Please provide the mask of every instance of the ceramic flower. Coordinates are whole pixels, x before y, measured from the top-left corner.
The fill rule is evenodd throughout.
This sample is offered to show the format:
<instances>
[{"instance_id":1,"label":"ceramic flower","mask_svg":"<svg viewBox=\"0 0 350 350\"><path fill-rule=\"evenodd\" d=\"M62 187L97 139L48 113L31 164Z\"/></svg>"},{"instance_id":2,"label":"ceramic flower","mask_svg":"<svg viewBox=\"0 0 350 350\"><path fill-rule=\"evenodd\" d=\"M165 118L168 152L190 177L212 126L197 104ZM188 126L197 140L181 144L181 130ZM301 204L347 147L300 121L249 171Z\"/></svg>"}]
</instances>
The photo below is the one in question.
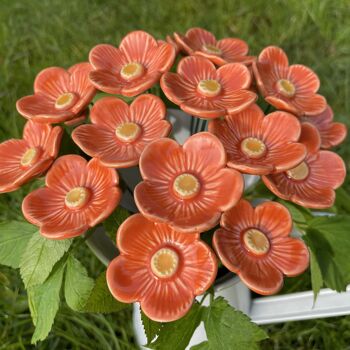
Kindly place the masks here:
<instances>
[{"instance_id":1,"label":"ceramic flower","mask_svg":"<svg viewBox=\"0 0 350 350\"><path fill-rule=\"evenodd\" d=\"M171 44L164 42L158 42L150 35L143 31L135 31L126 35L121 42L119 48L105 44L101 44L94 47L90 52L89 59L95 70L90 73L90 80L98 89L111 94L120 94L126 96L135 96L145 91L150 88L159 81L161 75L170 69L175 59L175 48Z\"/></svg>"},{"instance_id":2,"label":"ceramic flower","mask_svg":"<svg viewBox=\"0 0 350 350\"><path fill-rule=\"evenodd\" d=\"M179 47L189 55L198 55L207 58L217 65L221 66L228 63L238 62L246 64L251 64L255 59L255 57L247 55L249 49L247 44L243 40L235 38L225 38L217 41L214 35L210 32L201 28L192 28L187 31L185 35L174 33L174 37Z\"/></svg>"},{"instance_id":3,"label":"ceramic flower","mask_svg":"<svg viewBox=\"0 0 350 350\"><path fill-rule=\"evenodd\" d=\"M148 218L157 222L164 222L169 224L176 230L184 232L202 232L213 227L218 223L221 213L236 204L240 198L243 190L243 182L241 174L235 170L226 168L226 154L221 142L212 134L205 132L192 135L181 147L176 141L169 139L161 139L153 142L145 148L140 159L140 170L144 181L137 185L134 192L135 201L141 213Z\"/></svg>"},{"instance_id":4,"label":"ceramic flower","mask_svg":"<svg viewBox=\"0 0 350 350\"><path fill-rule=\"evenodd\" d=\"M227 165L244 173L259 175L284 171L300 163L305 157L306 152L305 146L297 142L299 138L301 129L300 124L296 117L288 113L279 111L271 113L265 117L262 111L258 106L254 104L243 111L233 115L227 115L223 120L219 119L213 120L209 122L208 130L217 136L223 144L227 153L228 161Z\"/></svg>"},{"instance_id":5,"label":"ceramic flower","mask_svg":"<svg viewBox=\"0 0 350 350\"><path fill-rule=\"evenodd\" d=\"M121 191L118 187L118 176L115 170L102 166L98 159L92 159L88 162L83 158L77 155L66 155L57 159L48 172L46 176L46 187L40 188L32 192L25 197L22 204L22 210L25 217L32 224L40 227L40 234L51 239L64 239L74 237L82 234L90 228L95 226L109 216L120 201Z\"/></svg>"},{"instance_id":6,"label":"ceramic flower","mask_svg":"<svg viewBox=\"0 0 350 350\"><path fill-rule=\"evenodd\" d=\"M0 144L0 193L10 192L16 190L23 184L35 177L45 172L50 166L58 153L63 130L57 126L53 128L49 125L36 123L32 121L28 121L25 126L23 132L23 139L10 139Z\"/></svg>"},{"instance_id":7,"label":"ceramic flower","mask_svg":"<svg viewBox=\"0 0 350 350\"><path fill-rule=\"evenodd\" d=\"M253 69L257 85L261 93L264 97L266 101L278 109L284 110L296 114L300 116L305 115L316 115L322 113L325 109L327 105L326 100L323 96L317 94L320 84L318 77L311 69L305 66L297 64L289 66L288 57L282 49L270 45L261 52L256 63L253 63Z\"/></svg>"},{"instance_id":8,"label":"ceramic flower","mask_svg":"<svg viewBox=\"0 0 350 350\"><path fill-rule=\"evenodd\" d=\"M203 242L199 240L199 233L185 234L176 231L166 224L158 224L148 220L140 214L135 214L127 219L120 227L117 234L117 245L121 254L111 262L107 270L107 282L110 290L114 297L123 302L129 303L139 301L143 312L151 319L160 322L167 322L177 320L186 314L192 306L194 297L203 293L210 287L215 278L217 270L217 264L214 252Z\"/></svg>"},{"instance_id":9,"label":"ceramic flower","mask_svg":"<svg viewBox=\"0 0 350 350\"><path fill-rule=\"evenodd\" d=\"M333 111L329 105L328 105L324 112L314 116L306 116L302 118L302 121L310 123L314 125L318 130L320 134L321 138L321 148L327 149L338 145L343 142L346 137L347 133L347 129L345 124L337 122L333 122Z\"/></svg>"},{"instance_id":10,"label":"ceramic flower","mask_svg":"<svg viewBox=\"0 0 350 350\"><path fill-rule=\"evenodd\" d=\"M307 149L307 155L303 162L287 171L282 173L263 176L263 180L267 187L280 198L291 201L302 206L310 208L319 209L327 208L333 205L335 198L335 190L342 185L346 175L346 169L343 160L335 153L328 151L319 150L321 142L319 134L316 128L307 122L302 125L302 132L300 142L304 143Z\"/></svg>"},{"instance_id":11,"label":"ceramic flower","mask_svg":"<svg viewBox=\"0 0 350 350\"><path fill-rule=\"evenodd\" d=\"M237 205L222 215L221 222L221 228L215 231L213 239L214 248L223 264L230 270L238 275L245 284L254 292L265 295L273 294L279 291L283 285L283 275L291 277L297 276L307 269L309 262L309 253L307 247L301 240L289 237L292 229L292 219L287 209L277 202L265 202L253 208L247 200L241 200Z\"/></svg>"},{"instance_id":12,"label":"ceramic flower","mask_svg":"<svg viewBox=\"0 0 350 350\"><path fill-rule=\"evenodd\" d=\"M179 45L178 45L176 41L172 36L168 35L166 37L166 42L167 42L172 45L175 49L175 51L176 55L180 53L181 49Z\"/></svg>"},{"instance_id":13,"label":"ceramic flower","mask_svg":"<svg viewBox=\"0 0 350 350\"><path fill-rule=\"evenodd\" d=\"M89 63L85 62L74 65L67 70L57 67L52 67L42 70L37 76L34 82L34 95L23 97L17 101L16 107L19 113L28 119L32 119L38 122L47 123L58 123L68 121L77 117L82 113L94 97L96 90L90 82L88 78L89 72L93 69Z\"/></svg>"},{"instance_id":14,"label":"ceramic flower","mask_svg":"<svg viewBox=\"0 0 350 350\"><path fill-rule=\"evenodd\" d=\"M215 65L206 58L191 56L184 58L179 62L176 73L166 72L161 79L161 87L167 98L177 105L188 114L204 118L214 118L222 116L229 113L236 113L244 109L255 101L257 97L254 92L247 90L250 86L251 82L251 76L247 67L240 63L233 63L225 65L216 70Z\"/></svg>"},{"instance_id":15,"label":"ceramic flower","mask_svg":"<svg viewBox=\"0 0 350 350\"><path fill-rule=\"evenodd\" d=\"M166 110L165 106L161 99L151 94L138 96L129 107L127 103L120 99L113 97L106 97L98 100L91 110L90 118L92 123L79 126L73 131L72 136L73 140L84 152L93 157L98 158L104 166L120 168L133 166L138 164L140 156L145 146L154 140L165 137L170 133L171 127L170 123L165 120Z\"/></svg>"}]
</instances>

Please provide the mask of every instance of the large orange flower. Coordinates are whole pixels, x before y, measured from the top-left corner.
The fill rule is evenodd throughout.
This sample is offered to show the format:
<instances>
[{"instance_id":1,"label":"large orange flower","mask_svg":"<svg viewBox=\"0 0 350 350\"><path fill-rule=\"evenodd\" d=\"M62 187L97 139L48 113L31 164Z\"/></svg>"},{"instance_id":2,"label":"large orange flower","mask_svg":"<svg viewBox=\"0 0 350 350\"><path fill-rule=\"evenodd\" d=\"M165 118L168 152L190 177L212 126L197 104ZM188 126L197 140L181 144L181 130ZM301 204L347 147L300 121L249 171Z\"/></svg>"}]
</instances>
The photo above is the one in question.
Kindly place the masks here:
<instances>
[{"instance_id":1,"label":"large orange flower","mask_svg":"<svg viewBox=\"0 0 350 350\"><path fill-rule=\"evenodd\" d=\"M338 145L343 142L346 137L347 133L347 128L345 124L337 122L333 122L333 111L329 105L328 105L324 112L314 116L306 116L302 118L302 122L307 122L313 124L318 130L320 134L321 138L321 148L327 149Z\"/></svg>"},{"instance_id":2,"label":"large orange flower","mask_svg":"<svg viewBox=\"0 0 350 350\"><path fill-rule=\"evenodd\" d=\"M46 171L50 166L58 153L63 130L58 126L53 128L49 125L36 123L32 121L28 121L25 126L23 132L23 139L10 139L0 144L0 193L8 192L16 190L23 184Z\"/></svg>"},{"instance_id":3,"label":"large orange flower","mask_svg":"<svg viewBox=\"0 0 350 350\"><path fill-rule=\"evenodd\" d=\"M120 227L117 234L117 245L121 254L110 263L107 270L107 282L110 290L116 299L129 303L139 301L143 312L151 319L160 322L167 322L177 320L186 314L192 306L194 297L203 293L210 287L215 278L217 270L217 264L214 252L203 242L199 240L199 233L186 234L175 231L167 224L158 224L148 220L140 214L135 214L127 219Z\"/></svg>"},{"instance_id":4,"label":"large orange flower","mask_svg":"<svg viewBox=\"0 0 350 350\"><path fill-rule=\"evenodd\" d=\"M205 132L192 135L182 147L175 141L170 139L161 139L153 142L146 147L140 158L140 170L144 181L138 184L135 189L135 200L140 212L153 221L168 223L177 230L185 232L201 232L213 227L218 223L221 213L235 205L242 195L243 187L243 180L241 174L235 170L226 168L226 154L221 142L212 134Z\"/></svg>"},{"instance_id":5,"label":"large orange flower","mask_svg":"<svg viewBox=\"0 0 350 350\"><path fill-rule=\"evenodd\" d=\"M190 55L198 55L210 59L215 64L220 66L229 63L238 62L246 64L251 64L255 59L255 57L247 55L249 49L247 43L240 39L234 38L225 38L217 41L214 35L210 32L201 28L192 28L187 31L185 35L174 33L174 37L177 43L183 51Z\"/></svg>"},{"instance_id":6,"label":"large orange flower","mask_svg":"<svg viewBox=\"0 0 350 350\"><path fill-rule=\"evenodd\" d=\"M40 233L44 236L51 239L62 239L74 237L82 234L90 228L95 226L109 216L120 201L121 191L118 187L118 176L115 170L107 168L100 164L99 159L93 159L88 162L83 158L77 155L66 155L57 159L49 171L46 176L46 187L40 188L32 192L25 197L22 204L22 210L25 217L29 222L40 227Z\"/></svg>"},{"instance_id":7,"label":"large orange flower","mask_svg":"<svg viewBox=\"0 0 350 350\"><path fill-rule=\"evenodd\" d=\"M326 100L323 96L316 94L319 88L320 84L318 77L311 69L305 66L297 64L289 66L288 58L283 50L277 47L269 46L261 52L256 63L253 63L253 70L259 90L267 102L279 109L285 110L301 116L306 114L311 115L316 115L324 111L327 105Z\"/></svg>"},{"instance_id":8,"label":"large orange flower","mask_svg":"<svg viewBox=\"0 0 350 350\"><path fill-rule=\"evenodd\" d=\"M88 75L92 68L89 63L85 62L74 65L67 70L57 67L52 67L45 69L38 74L34 83L34 95L24 97L18 100L16 106L19 113L28 119L32 119L38 122L47 123L59 123L64 121L68 121L79 116L89 104L96 93L95 89L88 79Z\"/></svg>"},{"instance_id":9,"label":"large orange flower","mask_svg":"<svg viewBox=\"0 0 350 350\"><path fill-rule=\"evenodd\" d=\"M309 253L307 247L301 240L289 237L292 229L292 219L287 209L277 202L265 202L253 208L247 200L241 200L237 205L222 215L221 222L221 228L215 231L213 241L214 247L223 264L230 270L238 275L245 284L256 293L267 295L277 293L283 287L283 274L290 277L297 276L307 269L309 261Z\"/></svg>"},{"instance_id":10,"label":"large orange flower","mask_svg":"<svg viewBox=\"0 0 350 350\"><path fill-rule=\"evenodd\" d=\"M346 169L342 158L335 153L328 151L320 151L319 149L321 142L319 134L316 128L312 125L308 123L303 123L300 141L306 145L307 149L307 155L304 161L297 166L287 171L282 173L263 176L263 181L270 190L282 199L288 200L305 207L319 209L327 208L333 205L335 198L335 189L341 186L346 176Z\"/></svg>"},{"instance_id":11,"label":"large orange flower","mask_svg":"<svg viewBox=\"0 0 350 350\"><path fill-rule=\"evenodd\" d=\"M166 109L164 104L161 99L151 94L138 96L129 107L127 103L120 99L112 97L105 97L96 102L91 111L90 116L92 124L79 126L73 131L72 138L86 154L99 159L105 166L120 168L129 167L138 164L141 153L147 144L154 140L168 135L171 129L170 123L164 119L166 114Z\"/></svg>"},{"instance_id":12,"label":"large orange flower","mask_svg":"<svg viewBox=\"0 0 350 350\"><path fill-rule=\"evenodd\" d=\"M252 105L240 113L233 115L226 115L224 120L218 119L209 122L208 129L220 139L224 146L228 156L228 166L245 173L260 175L284 171L300 163L305 157L306 152L304 145L297 142L300 135L300 124L296 117L286 112L273 112L265 117L261 109L256 105Z\"/></svg>"},{"instance_id":13,"label":"large orange flower","mask_svg":"<svg viewBox=\"0 0 350 350\"><path fill-rule=\"evenodd\" d=\"M175 56L175 48L171 44L164 42L158 42L150 35L143 31L135 31L126 35L121 42L119 48L105 44L101 44L94 47L90 52L89 57L90 63L94 66L95 70L90 73L90 80L98 89L111 94L120 94L126 96L134 96L143 92L150 88L159 81L161 74L169 70L174 62Z\"/></svg>"},{"instance_id":14,"label":"large orange flower","mask_svg":"<svg viewBox=\"0 0 350 350\"><path fill-rule=\"evenodd\" d=\"M161 87L167 97L174 103L187 113L196 116L204 118L214 118L222 116L229 113L236 113L244 109L255 101L257 97L252 91L246 90L250 87L251 81L251 76L247 67L239 63L233 63L225 65L216 70L214 64L207 59L200 57L191 56L182 59L178 65L177 70L177 74L169 72L164 74L161 79Z\"/></svg>"}]
</instances>

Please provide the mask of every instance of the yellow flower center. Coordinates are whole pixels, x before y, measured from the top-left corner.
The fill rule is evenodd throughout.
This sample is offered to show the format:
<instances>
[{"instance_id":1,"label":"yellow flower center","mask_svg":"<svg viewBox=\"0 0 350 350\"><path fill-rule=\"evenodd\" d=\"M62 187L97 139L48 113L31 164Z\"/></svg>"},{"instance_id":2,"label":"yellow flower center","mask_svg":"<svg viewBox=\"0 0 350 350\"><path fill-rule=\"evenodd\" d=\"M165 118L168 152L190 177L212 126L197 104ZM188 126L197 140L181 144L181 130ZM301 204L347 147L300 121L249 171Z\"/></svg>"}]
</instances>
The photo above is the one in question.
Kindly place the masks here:
<instances>
[{"instance_id":1,"label":"yellow flower center","mask_svg":"<svg viewBox=\"0 0 350 350\"><path fill-rule=\"evenodd\" d=\"M241 143L241 150L244 154L250 158L259 158L265 155L266 151L266 146L264 142L257 138L253 137L249 137L244 139Z\"/></svg>"},{"instance_id":2,"label":"yellow flower center","mask_svg":"<svg viewBox=\"0 0 350 350\"><path fill-rule=\"evenodd\" d=\"M144 67L142 64L135 62L130 62L132 63L127 63L127 64L123 66L120 72L121 77L126 80L132 80L138 78L144 74Z\"/></svg>"},{"instance_id":3,"label":"yellow flower center","mask_svg":"<svg viewBox=\"0 0 350 350\"><path fill-rule=\"evenodd\" d=\"M277 89L279 93L286 97L293 97L295 94L296 90L294 84L290 81L286 79L282 79L278 81L277 82Z\"/></svg>"},{"instance_id":4,"label":"yellow flower center","mask_svg":"<svg viewBox=\"0 0 350 350\"><path fill-rule=\"evenodd\" d=\"M66 109L72 107L75 103L77 99L77 97L74 93L68 92L62 94L56 99L55 106L56 109Z\"/></svg>"},{"instance_id":5,"label":"yellow flower center","mask_svg":"<svg viewBox=\"0 0 350 350\"><path fill-rule=\"evenodd\" d=\"M200 190L200 183L198 179L194 176L191 174L184 173L176 177L174 182L173 185L173 189L176 194L182 199L187 199L192 198L196 196Z\"/></svg>"},{"instance_id":6,"label":"yellow flower center","mask_svg":"<svg viewBox=\"0 0 350 350\"><path fill-rule=\"evenodd\" d=\"M179 262L179 257L177 253L173 249L167 248L161 248L152 256L151 261L151 268L153 273L158 277L162 278L166 278L170 277L175 274L178 268Z\"/></svg>"},{"instance_id":7,"label":"yellow flower center","mask_svg":"<svg viewBox=\"0 0 350 350\"><path fill-rule=\"evenodd\" d=\"M40 153L39 149L34 147L35 148L28 148L23 155L21 159L20 163L23 167L27 167L31 166L39 159Z\"/></svg>"},{"instance_id":8,"label":"yellow flower center","mask_svg":"<svg viewBox=\"0 0 350 350\"><path fill-rule=\"evenodd\" d=\"M286 172L287 176L292 179L298 181L303 180L307 178L309 174L309 168L308 166L304 161L297 166L295 168L291 169Z\"/></svg>"},{"instance_id":9,"label":"yellow flower center","mask_svg":"<svg viewBox=\"0 0 350 350\"><path fill-rule=\"evenodd\" d=\"M127 142L131 142L136 140L140 134L141 130L140 126L135 123L131 122L125 122L127 123L120 124L116 129L115 133L117 137L120 141Z\"/></svg>"},{"instance_id":10,"label":"yellow flower center","mask_svg":"<svg viewBox=\"0 0 350 350\"><path fill-rule=\"evenodd\" d=\"M220 92L221 90L221 86L219 82L215 80L202 80L198 83L197 90L201 95L208 97L213 97L217 96Z\"/></svg>"},{"instance_id":11,"label":"yellow flower center","mask_svg":"<svg viewBox=\"0 0 350 350\"><path fill-rule=\"evenodd\" d=\"M249 229L244 233L243 237L243 241L247 250L257 255L262 255L267 253L270 247L270 243L268 238L267 237L264 233L257 229Z\"/></svg>"},{"instance_id":12,"label":"yellow flower center","mask_svg":"<svg viewBox=\"0 0 350 350\"><path fill-rule=\"evenodd\" d=\"M73 209L79 209L83 207L88 201L90 197L90 190L84 187L75 187L66 194L65 199L65 203L68 208Z\"/></svg>"},{"instance_id":13,"label":"yellow flower center","mask_svg":"<svg viewBox=\"0 0 350 350\"><path fill-rule=\"evenodd\" d=\"M209 54L213 54L220 55L222 52L219 48L214 45L208 44L204 44L202 47L203 51Z\"/></svg>"}]
</instances>

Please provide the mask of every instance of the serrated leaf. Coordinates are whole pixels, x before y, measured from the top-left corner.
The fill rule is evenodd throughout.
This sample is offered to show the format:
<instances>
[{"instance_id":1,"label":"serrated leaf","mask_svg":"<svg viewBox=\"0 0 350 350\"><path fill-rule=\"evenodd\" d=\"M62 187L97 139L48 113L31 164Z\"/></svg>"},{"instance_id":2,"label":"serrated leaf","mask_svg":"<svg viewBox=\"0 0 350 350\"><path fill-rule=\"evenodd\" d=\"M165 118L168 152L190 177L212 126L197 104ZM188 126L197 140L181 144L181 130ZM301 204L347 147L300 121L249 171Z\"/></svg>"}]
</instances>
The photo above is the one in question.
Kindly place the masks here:
<instances>
[{"instance_id":1,"label":"serrated leaf","mask_svg":"<svg viewBox=\"0 0 350 350\"><path fill-rule=\"evenodd\" d=\"M121 207L117 207L117 209L103 222L103 226L104 226L106 232L113 241L115 241L117 229L130 215L129 211Z\"/></svg>"},{"instance_id":2,"label":"serrated leaf","mask_svg":"<svg viewBox=\"0 0 350 350\"><path fill-rule=\"evenodd\" d=\"M312 287L314 295L314 302L315 302L320 291L323 285L323 279L320 267L314 254L310 249L310 263L311 279Z\"/></svg>"},{"instance_id":3,"label":"serrated leaf","mask_svg":"<svg viewBox=\"0 0 350 350\"><path fill-rule=\"evenodd\" d=\"M30 309L35 329L31 342L34 344L39 341L45 339L49 333L51 329L60 304L60 293L64 272L66 259L64 258L56 264L51 274L43 284L34 286L28 289L28 297Z\"/></svg>"},{"instance_id":4,"label":"serrated leaf","mask_svg":"<svg viewBox=\"0 0 350 350\"><path fill-rule=\"evenodd\" d=\"M156 322L150 319L140 310L141 314L141 318L143 326L147 339L147 344L150 344L153 340L159 333L161 326L162 328L162 323Z\"/></svg>"},{"instance_id":5,"label":"serrated leaf","mask_svg":"<svg viewBox=\"0 0 350 350\"><path fill-rule=\"evenodd\" d=\"M163 349L180 350L184 350L189 343L192 337L194 332L200 323L201 321L202 307L198 303L194 303L190 311L182 318L174 322L164 323L160 331L158 336L154 342L147 345L150 349L163 350Z\"/></svg>"},{"instance_id":6,"label":"serrated leaf","mask_svg":"<svg viewBox=\"0 0 350 350\"><path fill-rule=\"evenodd\" d=\"M27 289L30 287L43 283L49 275L55 263L61 259L65 252L67 252L73 240L50 240L43 237L38 233L32 236L22 256L20 264L20 273L23 281Z\"/></svg>"},{"instance_id":7,"label":"serrated leaf","mask_svg":"<svg viewBox=\"0 0 350 350\"><path fill-rule=\"evenodd\" d=\"M203 341L205 342L202 342L191 347L190 350L210 350L210 347L208 341Z\"/></svg>"},{"instance_id":8,"label":"serrated leaf","mask_svg":"<svg viewBox=\"0 0 350 350\"><path fill-rule=\"evenodd\" d=\"M108 288L106 280L105 272L102 272L96 280L95 284L88 299L83 311L89 312L102 313L110 313L119 311L129 307L129 304L119 302L113 297Z\"/></svg>"},{"instance_id":9,"label":"serrated leaf","mask_svg":"<svg viewBox=\"0 0 350 350\"><path fill-rule=\"evenodd\" d=\"M69 255L67 260L65 278L64 286L64 290L65 298L67 303L70 308L76 311L83 311L90 296L92 290L94 286L94 280L88 276L87 270L85 268L73 255Z\"/></svg>"},{"instance_id":10,"label":"serrated leaf","mask_svg":"<svg viewBox=\"0 0 350 350\"><path fill-rule=\"evenodd\" d=\"M214 350L218 349L233 350L244 350L257 348L259 342L268 337L265 332L255 324L251 322L248 316L230 306L226 300L222 297L218 297L211 302L210 306L206 308L203 317L205 327L208 340L209 349Z\"/></svg>"},{"instance_id":11,"label":"serrated leaf","mask_svg":"<svg viewBox=\"0 0 350 350\"><path fill-rule=\"evenodd\" d=\"M346 290L346 286L350 283L350 262L349 258L350 244L350 216L337 216L335 217L319 217L314 219L309 222L309 227L307 230L307 234L303 238L313 252L317 261L325 284L330 288L338 291L342 291Z\"/></svg>"},{"instance_id":12,"label":"serrated leaf","mask_svg":"<svg viewBox=\"0 0 350 350\"><path fill-rule=\"evenodd\" d=\"M2 264L14 268L18 268L20 264L20 260L27 245L34 232L37 232L37 227L26 222L16 221L10 221L12 222L0 223L0 264Z\"/></svg>"}]
</instances>

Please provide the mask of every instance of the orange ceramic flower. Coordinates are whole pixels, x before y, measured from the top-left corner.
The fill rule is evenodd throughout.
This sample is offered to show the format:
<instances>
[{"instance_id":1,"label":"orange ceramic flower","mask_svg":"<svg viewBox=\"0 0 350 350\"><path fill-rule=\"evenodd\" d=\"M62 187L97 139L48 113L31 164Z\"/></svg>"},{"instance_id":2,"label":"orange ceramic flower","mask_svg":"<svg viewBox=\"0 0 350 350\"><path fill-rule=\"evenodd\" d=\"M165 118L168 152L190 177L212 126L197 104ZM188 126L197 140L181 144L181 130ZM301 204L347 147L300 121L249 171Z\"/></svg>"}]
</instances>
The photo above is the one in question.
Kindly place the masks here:
<instances>
[{"instance_id":1,"label":"orange ceramic flower","mask_svg":"<svg viewBox=\"0 0 350 350\"><path fill-rule=\"evenodd\" d=\"M118 204L121 196L121 190L117 187L118 181L118 176L115 170L107 168L101 165L98 159L93 159L88 162L83 158L77 155L66 155L57 159L49 171L46 176L46 187L35 190L25 197L22 204L22 210L25 217L29 222L40 227L40 233L44 236L51 239L64 239L74 237L82 234L90 228L95 226L109 216Z\"/></svg>"},{"instance_id":2,"label":"orange ceramic flower","mask_svg":"<svg viewBox=\"0 0 350 350\"><path fill-rule=\"evenodd\" d=\"M200 57L191 56L182 59L178 65L177 70L177 74L169 72L164 74L161 79L161 87L167 97L174 103L187 113L196 116L204 118L215 118L230 113L236 113L244 109L255 101L257 97L252 91L246 90L250 87L251 81L251 76L247 67L239 63L233 63L225 65L216 70L214 64L207 59Z\"/></svg>"},{"instance_id":3,"label":"orange ceramic flower","mask_svg":"<svg viewBox=\"0 0 350 350\"><path fill-rule=\"evenodd\" d=\"M176 231L166 224L158 224L148 220L140 214L135 214L127 219L120 227L117 234L117 244L121 254L110 263L107 270L107 282L110 290L116 299L128 303L139 301L144 313L153 320L160 322L167 322L177 320L186 314L192 306L194 297L203 293L210 287L215 278L217 270L217 264L214 252L203 242L199 240L199 233L185 234Z\"/></svg>"},{"instance_id":4,"label":"orange ceramic flower","mask_svg":"<svg viewBox=\"0 0 350 350\"><path fill-rule=\"evenodd\" d=\"M342 159L335 153L328 151L319 151L320 143L320 137L316 128L308 123L303 123L300 141L306 145L307 149L307 155L304 161L297 166L287 171L282 173L263 176L263 181L270 190L282 199L288 200L305 207L319 209L331 207L335 199L335 189L341 186L345 178L346 172L345 165Z\"/></svg>"},{"instance_id":5,"label":"orange ceramic flower","mask_svg":"<svg viewBox=\"0 0 350 350\"><path fill-rule=\"evenodd\" d=\"M137 165L141 154L146 145L152 141L168 135L171 129L170 123L164 119L166 114L166 109L164 104L160 98L150 94L146 94L136 98L129 107L127 103L120 99L113 97L106 97L98 100L91 110L90 116L92 123L79 126L72 132L72 137L75 142L84 152L93 157L100 159L101 163L109 167L123 168Z\"/></svg>"},{"instance_id":6,"label":"orange ceramic flower","mask_svg":"<svg viewBox=\"0 0 350 350\"><path fill-rule=\"evenodd\" d=\"M304 145L297 142L300 135L300 124L296 117L288 113L279 111L271 113L265 117L261 109L256 105L252 105L240 113L233 115L226 115L224 120L218 119L209 122L208 129L220 139L226 150L228 157L228 166L245 173L260 175L284 171L300 163L305 157L306 152Z\"/></svg>"},{"instance_id":7,"label":"orange ceramic flower","mask_svg":"<svg viewBox=\"0 0 350 350\"><path fill-rule=\"evenodd\" d=\"M20 186L36 176L41 174L49 168L58 153L63 130L58 126L53 128L49 125L40 124L32 121L28 121L25 126L23 132L23 139L10 139L0 144L0 193L10 192L19 188Z\"/></svg>"},{"instance_id":8,"label":"orange ceramic flower","mask_svg":"<svg viewBox=\"0 0 350 350\"><path fill-rule=\"evenodd\" d=\"M316 115L324 111L326 107L326 99L322 96L315 93L319 90L320 83L318 77L312 70L305 66L297 64L289 66L288 58L283 50L277 47L269 46L261 52L256 63L253 63L253 69L258 87L265 100L276 108L288 111L298 115Z\"/></svg>"},{"instance_id":9,"label":"orange ceramic flower","mask_svg":"<svg viewBox=\"0 0 350 350\"><path fill-rule=\"evenodd\" d=\"M88 78L89 72L93 69L89 63L85 62L74 65L67 70L57 67L52 67L45 69L38 74L34 83L34 95L24 97L18 100L16 106L19 113L28 119L32 119L38 122L47 123L58 123L70 120L80 115L91 101L97 91L90 82Z\"/></svg>"},{"instance_id":10,"label":"orange ceramic flower","mask_svg":"<svg viewBox=\"0 0 350 350\"><path fill-rule=\"evenodd\" d=\"M309 253L307 247L301 240L289 237L292 227L292 219L287 209L279 203L273 202L265 202L253 208L247 200L241 200L237 205L222 215L221 222L221 228L214 233L213 244L216 251L222 262L228 269L237 274L246 285L256 293L268 295L278 292L283 287L283 274L290 277L296 276L305 271L309 263Z\"/></svg>"},{"instance_id":11,"label":"orange ceramic flower","mask_svg":"<svg viewBox=\"0 0 350 350\"><path fill-rule=\"evenodd\" d=\"M186 232L202 232L215 226L218 222L222 212L232 207L240 199L243 189L243 180L240 173L232 169L225 168L226 162L226 154L221 142L212 134L205 132L190 136L182 147L172 139L161 139L153 142L146 147L140 158L140 170L144 181L137 185L134 193L136 203L141 213L153 221L169 223L176 230Z\"/></svg>"},{"instance_id":12,"label":"orange ceramic flower","mask_svg":"<svg viewBox=\"0 0 350 350\"><path fill-rule=\"evenodd\" d=\"M184 36L175 32L174 35L175 39L180 48L188 54L201 56L210 59L215 64L220 66L229 63L238 62L246 64L251 64L255 59L255 57L247 55L249 49L247 44L243 40L235 38L227 38L217 41L214 35L210 32L201 28L190 28Z\"/></svg>"},{"instance_id":13,"label":"orange ceramic flower","mask_svg":"<svg viewBox=\"0 0 350 350\"><path fill-rule=\"evenodd\" d=\"M324 112L320 113L319 115L311 116L306 116L302 118L302 121L310 123L314 125L318 130L320 134L321 138L321 148L327 149L338 145L343 142L346 137L347 133L347 129L345 124L337 122L333 122L333 112L330 106L328 105Z\"/></svg>"},{"instance_id":14,"label":"orange ceramic flower","mask_svg":"<svg viewBox=\"0 0 350 350\"><path fill-rule=\"evenodd\" d=\"M119 48L105 44L101 44L94 47L90 52L89 60L96 70L90 73L90 80L98 89L111 94L120 94L126 96L134 96L143 92L150 88L159 81L161 74L169 70L173 63L175 58L175 48L171 44L164 42L158 42L150 35L143 31L134 31L125 36L121 42Z\"/></svg>"}]
</instances>

